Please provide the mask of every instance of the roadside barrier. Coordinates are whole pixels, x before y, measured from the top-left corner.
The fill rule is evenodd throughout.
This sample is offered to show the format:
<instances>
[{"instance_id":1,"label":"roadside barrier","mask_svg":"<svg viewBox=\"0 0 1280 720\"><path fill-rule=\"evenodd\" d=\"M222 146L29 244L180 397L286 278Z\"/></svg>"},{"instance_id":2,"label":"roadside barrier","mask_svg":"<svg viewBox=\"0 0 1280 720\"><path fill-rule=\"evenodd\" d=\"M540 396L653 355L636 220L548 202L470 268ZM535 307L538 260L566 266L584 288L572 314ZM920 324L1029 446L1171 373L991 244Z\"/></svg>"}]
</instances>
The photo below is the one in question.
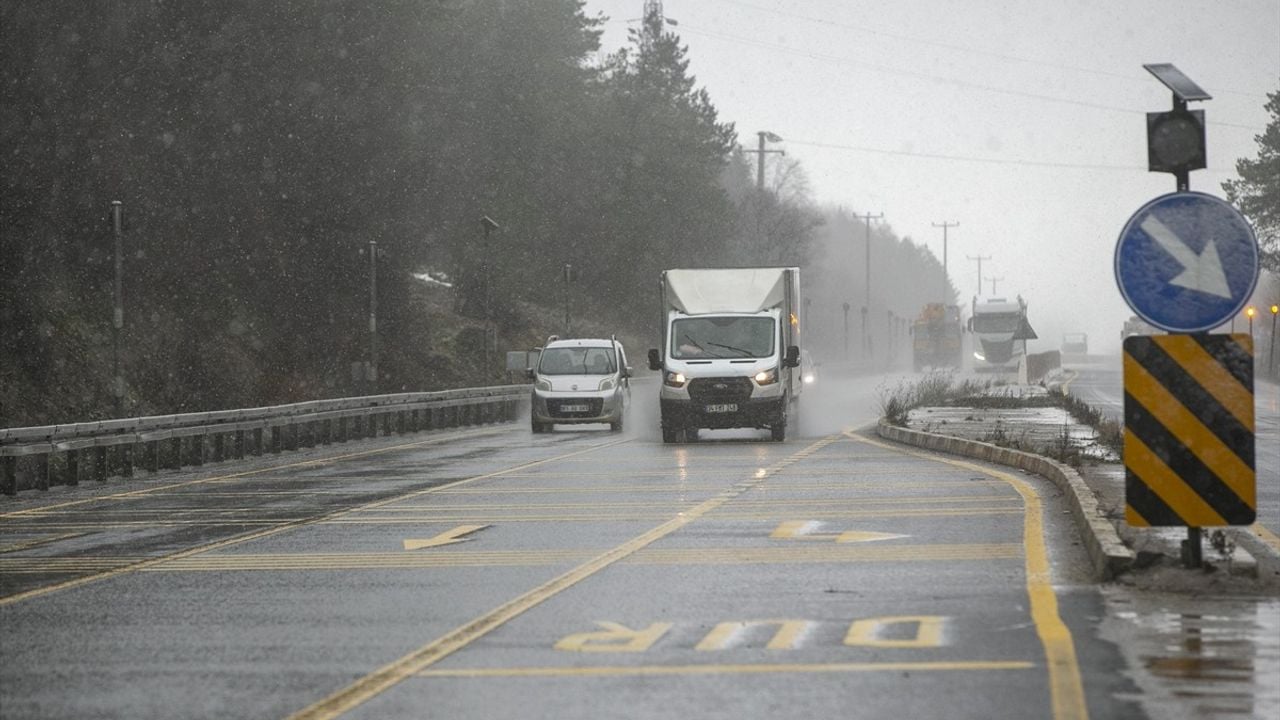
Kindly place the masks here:
<instances>
[{"instance_id":1,"label":"roadside barrier","mask_svg":"<svg viewBox=\"0 0 1280 720\"><path fill-rule=\"evenodd\" d=\"M111 477L131 477L138 465L153 472L215 462L371 437L515 420L519 404L528 398L529 385L506 385L489 387L324 400L257 408L121 419L96 422L4 429L0 429L0 493L10 496L27 489L47 490L51 485L77 485L84 476L102 482Z\"/></svg>"}]
</instances>

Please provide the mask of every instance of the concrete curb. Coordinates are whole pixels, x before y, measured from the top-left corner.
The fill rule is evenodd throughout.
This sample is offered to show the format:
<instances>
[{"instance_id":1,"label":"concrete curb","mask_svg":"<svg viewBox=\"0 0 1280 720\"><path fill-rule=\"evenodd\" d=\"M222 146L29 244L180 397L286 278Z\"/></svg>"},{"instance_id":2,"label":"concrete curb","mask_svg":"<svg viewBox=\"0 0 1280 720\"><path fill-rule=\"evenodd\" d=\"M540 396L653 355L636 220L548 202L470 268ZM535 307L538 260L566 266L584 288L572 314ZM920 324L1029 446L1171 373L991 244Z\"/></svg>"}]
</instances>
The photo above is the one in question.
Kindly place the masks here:
<instances>
[{"instance_id":1,"label":"concrete curb","mask_svg":"<svg viewBox=\"0 0 1280 720\"><path fill-rule=\"evenodd\" d=\"M997 446L993 444L913 430L890 425L881 420L877 427L877 434L884 439L936 451L973 458L1024 470L1047 478L1060 488L1068 498L1072 515L1080 531L1094 570L1095 578L1103 581L1112 579L1131 565L1135 557L1134 552L1124 545L1112 523L1102 514L1096 497L1077 472L1070 467L1039 455Z\"/></svg>"}]
</instances>

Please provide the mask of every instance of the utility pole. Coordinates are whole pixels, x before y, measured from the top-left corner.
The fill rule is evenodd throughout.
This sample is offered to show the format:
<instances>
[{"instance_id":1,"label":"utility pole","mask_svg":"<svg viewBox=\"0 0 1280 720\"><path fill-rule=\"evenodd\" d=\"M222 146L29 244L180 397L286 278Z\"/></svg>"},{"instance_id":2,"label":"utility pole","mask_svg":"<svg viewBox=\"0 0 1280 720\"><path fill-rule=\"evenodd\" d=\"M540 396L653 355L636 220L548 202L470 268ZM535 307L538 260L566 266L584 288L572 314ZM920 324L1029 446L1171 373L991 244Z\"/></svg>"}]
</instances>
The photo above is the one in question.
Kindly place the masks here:
<instances>
[{"instance_id":1,"label":"utility pole","mask_svg":"<svg viewBox=\"0 0 1280 720\"><path fill-rule=\"evenodd\" d=\"M866 326L865 317L871 306L871 247L870 228L872 219L883 219L883 212L875 215L868 213L862 215L854 214L854 218L864 220L866 224L865 249L865 280L864 284L865 298L862 313L864 318L863 329L863 343L864 355L870 356L869 339Z\"/></svg>"},{"instance_id":2,"label":"utility pole","mask_svg":"<svg viewBox=\"0 0 1280 720\"><path fill-rule=\"evenodd\" d=\"M766 154L773 153L779 154L785 157L785 151L781 150L766 150L765 145L766 141L773 143L781 142L783 140L780 136L768 131L758 131L758 149L754 150L743 150L744 153L754 153L758 154L757 186L759 190L763 191L764 187L764 174L765 158Z\"/></svg>"},{"instance_id":3,"label":"utility pole","mask_svg":"<svg viewBox=\"0 0 1280 720\"><path fill-rule=\"evenodd\" d=\"M988 279L992 285L991 295L994 296L997 294L997 282L1003 280L1003 277L992 277Z\"/></svg>"},{"instance_id":4,"label":"utility pole","mask_svg":"<svg viewBox=\"0 0 1280 720\"><path fill-rule=\"evenodd\" d=\"M492 323L491 302L491 265L489 251L489 239L492 231L500 228L498 223L486 215L480 219L483 230L484 243L482 248L483 258L483 280L484 284L483 307L485 326L484 351L484 370L486 379L491 371L491 358L490 335L492 331L494 348L496 352L496 326Z\"/></svg>"},{"instance_id":5,"label":"utility pole","mask_svg":"<svg viewBox=\"0 0 1280 720\"><path fill-rule=\"evenodd\" d=\"M111 217L114 239L114 273L113 296L113 372L112 391L114 398L114 408L116 417L123 417L124 384L121 369L120 355L121 347L121 337L124 321L123 298L123 226L122 219L123 207L121 201L111 201Z\"/></svg>"},{"instance_id":6,"label":"utility pole","mask_svg":"<svg viewBox=\"0 0 1280 720\"><path fill-rule=\"evenodd\" d=\"M370 313L369 320L370 342L370 362L369 381L375 385L378 378L377 349L377 242L370 239L369 244L370 268Z\"/></svg>"},{"instance_id":7,"label":"utility pole","mask_svg":"<svg viewBox=\"0 0 1280 720\"><path fill-rule=\"evenodd\" d=\"M981 296L982 284L982 264L983 260L988 260L992 259L991 256L966 256L969 260L977 262L978 274L978 284L977 294Z\"/></svg>"},{"instance_id":8,"label":"utility pole","mask_svg":"<svg viewBox=\"0 0 1280 720\"><path fill-rule=\"evenodd\" d=\"M573 279L572 263L563 263L564 293L565 331L565 338L572 337L571 328L570 301L570 284Z\"/></svg>"},{"instance_id":9,"label":"utility pole","mask_svg":"<svg viewBox=\"0 0 1280 720\"><path fill-rule=\"evenodd\" d=\"M947 232L949 227L959 227L959 222L952 222L944 221L941 223L932 223L933 227L941 227L943 231L943 292L941 298L942 302L946 304L948 297L949 284L948 273L948 237Z\"/></svg>"}]
</instances>

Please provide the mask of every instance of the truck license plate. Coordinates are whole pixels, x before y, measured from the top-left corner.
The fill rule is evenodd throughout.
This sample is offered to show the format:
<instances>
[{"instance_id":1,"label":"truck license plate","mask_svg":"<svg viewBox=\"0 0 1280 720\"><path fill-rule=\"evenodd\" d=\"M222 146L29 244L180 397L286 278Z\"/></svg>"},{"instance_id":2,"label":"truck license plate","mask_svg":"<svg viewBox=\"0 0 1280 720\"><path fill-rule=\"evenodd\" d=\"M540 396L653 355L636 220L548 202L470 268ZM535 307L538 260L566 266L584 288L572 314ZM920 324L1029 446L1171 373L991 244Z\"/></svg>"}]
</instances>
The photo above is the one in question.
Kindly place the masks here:
<instances>
[{"instance_id":1,"label":"truck license plate","mask_svg":"<svg viewBox=\"0 0 1280 720\"><path fill-rule=\"evenodd\" d=\"M711 413L717 413L736 412L738 408L737 404L711 404L706 406L706 412Z\"/></svg>"},{"instance_id":2,"label":"truck license plate","mask_svg":"<svg viewBox=\"0 0 1280 720\"><path fill-rule=\"evenodd\" d=\"M589 410L589 406L585 404L565 404L560 407L562 412L586 412Z\"/></svg>"}]
</instances>

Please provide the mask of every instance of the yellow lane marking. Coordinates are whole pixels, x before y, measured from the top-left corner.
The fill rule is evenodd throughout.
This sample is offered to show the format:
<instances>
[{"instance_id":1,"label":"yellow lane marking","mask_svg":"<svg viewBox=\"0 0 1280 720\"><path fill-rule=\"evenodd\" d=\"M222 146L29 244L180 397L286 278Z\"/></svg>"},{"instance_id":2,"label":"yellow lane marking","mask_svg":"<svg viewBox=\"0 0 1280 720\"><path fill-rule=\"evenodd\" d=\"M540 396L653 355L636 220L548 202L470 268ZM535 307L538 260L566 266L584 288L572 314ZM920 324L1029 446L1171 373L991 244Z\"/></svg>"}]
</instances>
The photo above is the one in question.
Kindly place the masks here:
<instances>
[{"instance_id":1,"label":"yellow lane marking","mask_svg":"<svg viewBox=\"0 0 1280 720\"><path fill-rule=\"evenodd\" d=\"M642 629L632 629L613 621L597 621L596 625L604 629L572 634L561 639L554 646L555 650L574 652L608 653L627 652L644 652L660 639L674 626L670 622L659 622Z\"/></svg>"},{"instance_id":2,"label":"yellow lane marking","mask_svg":"<svg viewBox=\"0 0 1280 720\"><path fill-rule=\"evenodd\" d=\"M816 532L819 523L807 520L797 521L781 522L768 537L775 539L833 541L840 543L871 542L911 537L907 535L872 531L846 531L835 533L820 533Z\"/></svg>"},{"instance_id":3,"label":"yellow lane marking","mask_svg":"<svg viewBox=\"0 0 1280 720\"><path fill-rule=\"evenodd\" d=\"M481 430L461 432L411 443L280 465L237 473L192 480L158 487L142 489L3 513L0 513L0 520L61 508L97 503L113 500L130 499L169 490L263 474L285 469L316 466L321 466L343 460L362 457L429 445L504 432L505 428L487 428Z\"/></svg>"},{"instance_id":4,"label":"yellow lane marking","mask_svg":"<svg viewBox=\"0 0 1280 720\"><path fill-rule=\"evenodd\" d=\"M403 549L407 551L449 545L466 541L465 536L483 529L490 525L462 525L428 539L403 539Z\"/></svg>"},{"instance_id":5,"label":"yellow lane marking","mask_svg":"<svg viewBox=\"0 0 1280 720\"><path fill-rule=\"evenodd\" d=\"M979 671L1025 670L1035 668L1034 663L1023 661L941 661L937 662L907 662L744 664L713 664L565 667L490 668L421 670L414 675L424 678L560 677L602 677L755 674L795 674L818 673Z\"/></svg>"},{"instance_id":6,"label":"yellow lane marking","mask_svg":"<svg viewBox=\"0 0 1280 720\"><path fill-rule=\"evenodd\" d=\"M1071 375L1061 386L1060 390L1062 395L1068 395L1070 390L1070 384L1079 377L1079 372L1072 370L1067 372Z\"/></svg>"},{"instance_id":7,"label":"yellow lane marking","mask_svg":"<svg viewBox=\"0 0 1280 720\"><path fill-rule=\"evenodd\" d=\"M323 520L320 524L335 525L383 525L464 522L496 524L514 522L604 522L662 520L669 515L661 513L566 513L533 515L486 515L459 513L401 517L340 518ZM918 508L827 511L805 510L809 516L820 519L914 517L971 516L998 514L1022 514L1022 509L1015 506L993 506L934 509ZM713 517L717 520L753 520L774 521L795 513L767 511L753 512L742 512L727 510L716 512Z\"/></svg>"},{"instance_id":8,"label":"yellow lane marking","mask_svg":"<svg viewBox=\"0 0 1280 720\"><path fill-rule=\"evenodd\" d=\"M448 488L504 475L507 471L513 471L554 462L566 457L575 457L631 441L627 440L614 440L562 455L521 464L507 469L468 478L443 485L369 503L356 507L335 511L318 517L288 521L267 529L143 561L133 565L1 597L0 607L64 590L115 577L127 573L147 569L170 561L182 559L272 536L303 527L319 524L342 516L428 494L439 488ZM426 444L422 442L397 447L403 448ZM371 453L358 453L344 457L364 456Z\"/></svg>"},{"instance_id":9,"label":"yellow lane marking","mask_svg":"<svg viewBox=\"0 0 1280 720\"><path fill-rule=\"evenodd\" d=\"M1042 503L1035 489L1025 481L1009 473L971 463L898 447L852 433L845 434L852 439L927 460L970 470L1003 480L1008 483L1022 496L1024 504L1023 541L1025 548L1025 573L1031 616L1046 655L1054 720L1087 720L1088 714L1073 638L1059 612L1044 535Z\"/></svg>"},{"instance_id":10,"label":"yellow lane marking","mask_svg":"<svg viewBox=\"0 0 1280 720\"><path fill-rule=\"evenodd\" d=\"M478 489L463 489L443 492L439 495L463 495L544 494L662 492L674 492L704 490L720 490L724 484L683 483L683 484L603 486L597 485L567 486L509 487ZM991 487L1008 487L1002 480L954 480L919 482L896 480L883 481L866 479L868 475L859 475L856 480L857 488L922 488ZM784 488L788 491L835 490L849 490L854 481L850 479L844 482L808 483L788 483ZM882 473L874 473L878 478Z\"/></svg>"},{"instance_id":11,"label":"yellow lane marking","mask_svg":"<svg viewBox=\"0 0 1280 720\"><path fill-rule=\"evenodd\" d=\"M934 504L943 505L954 503L1020 502L1020 498L1012 494L1004 496L986 493L979 495L932 496L926 495L870 496L863 498L832 498L810 499L780 497L773 493L769 499L757 500L738 499L729 505L734 508L745 507L793 507L854 505ZM382 513L440 511L534 509L540 511L556 509L599 509L600 501L577 503L528 503L508 504L454 503L406 504L388 508L380 508L372 512ZM627 501L609 503L610 507L668 509L687 505L675 500L657 502Z\"/></svg>"},{"instance_id":12,"label":"yellow lane marking","mask_svg":"<svg viewBox=\"0 0 1280 720\"><path fill-rule=\"evenodd\" d=\"M20 551L54 543L63 540L81 537L87 534L83 532L66 532L64 533L48 535L26 541L18 542L4 545L0 545L0 554Z\"/></svg>"},{"instance_id":13,"label":"yellow lane marking","mask_svg":"<svg viewBox=\"0 0 1280 720\"><path fill-rule=\"evenodd\" d=\"M337 717L394 686L464 647L533 607L589 577L686 526L713 510L765 481L769 476L834 441L839 436L831 436L820 440L754 475L752 479L736 485L641 535L523 594L412 652L380 668L324 699L290 716L290 720L317 720Z\"/></svg>"},{"instance_id":14,"label":"yellow lane marking","mask_svg":"<svg viewBox=\"0 0 1280 720\"><path fill-rule=\"evenodd\" d=\"M1277 552L1280 553L1280 538L1268 529L1259 523L1256 523L1248 528L1261 540Z\"/></svg>"},{"instance_id":15,"label":"yellow lane marking","mask_svg":"<svg viewBox=\"0 0 1280 720\"><path fill-rule=\"evenodd\" d=\"M727 648L732 641L751 628L761 626L777 626L777 629L765 647L769 650L792 650L796 648L800 639L813 623L805 620L759 620L755 621L733 621L720 623L693 648L698 651L718 651Z\"/></svg>"},{"instance_id":16,"label":"yellow lane marking","mask_svg":"<svg viewBox=\"0 0 1280 720\"><path fill-rule=\"evenodd\" d=\"M218 554L186 558L147 568L143 572L366 569L374 570L442 567L509 566L539 566L588 560L600 554L600 550L526 550L458 551L434 554L374 553L326 554ZM833 545L793 545L763 548L712 548L642 549L624 560L620 564L667 565L824 563L1013 559L1021 558L1021 546L1013 543L880 546ZM0 559L0 569L35 572L49 569L43 558ZM92 564L68 559L58 567L75 568Z\"/></svg>"}]
</instances>

